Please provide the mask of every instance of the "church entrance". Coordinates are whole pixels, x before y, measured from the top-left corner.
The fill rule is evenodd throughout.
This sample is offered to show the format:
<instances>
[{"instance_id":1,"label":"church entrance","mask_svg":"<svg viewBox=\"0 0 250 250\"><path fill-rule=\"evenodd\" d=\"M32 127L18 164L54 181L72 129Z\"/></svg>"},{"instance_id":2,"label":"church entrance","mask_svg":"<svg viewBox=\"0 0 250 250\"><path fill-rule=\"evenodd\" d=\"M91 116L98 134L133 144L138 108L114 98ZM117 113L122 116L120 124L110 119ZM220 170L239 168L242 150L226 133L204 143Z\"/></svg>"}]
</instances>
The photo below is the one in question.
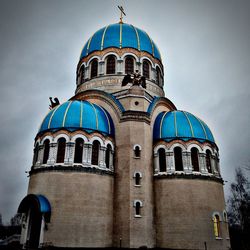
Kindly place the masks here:
<instances>
[{"instance_id":1,"label":"church entrance","mask_svg":"<svg viewBox=\"0 0 250 250\"><path fill-rule=\"evenodd\" d=\"M20 243L24 248L31 249L37 249L42 243L43 245L44 237L45 224L50 222L51 210L50 202L48 200L45 196L38 194L29 194L24 198L20 204L18 209L18 213L22 213L23 217L21 237Z\"/></svg>"},{"instance_id":2,"label":"church entrance","mask_svg":"<svg viewBox=\"0 0 250 250\"><path fill-rule=\"evenodd\" d=\"M40 235L41 231L42 215L40 211L32 204L29 211L29 221L28 228L27 243L27 247L34 248L38 248L39 244Z\"/></svg>"}]
</instances>

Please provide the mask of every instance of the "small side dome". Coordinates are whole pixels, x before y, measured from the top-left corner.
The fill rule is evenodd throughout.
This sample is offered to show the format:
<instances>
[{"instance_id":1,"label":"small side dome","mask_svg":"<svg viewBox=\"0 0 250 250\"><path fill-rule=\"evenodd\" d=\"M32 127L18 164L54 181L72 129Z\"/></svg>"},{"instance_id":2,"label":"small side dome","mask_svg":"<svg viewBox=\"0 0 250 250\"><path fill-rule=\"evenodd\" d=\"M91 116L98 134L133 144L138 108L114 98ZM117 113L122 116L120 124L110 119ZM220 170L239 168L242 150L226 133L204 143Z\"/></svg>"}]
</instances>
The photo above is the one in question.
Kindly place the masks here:
<instances>
[{"instance_id":1,"label":"small side dome","mask_svg":"<svg viewBox=\"0 0 250 250\"><path fill-rule=\"evenodd\" d=\"M122 48L133 48L138 50L147 52L157 59L161 60L161 56L159 51L156 45L146 32L132 25L124 23L117 23L106 26L95 32L91 38L87 42L83 48L81 53L80 60L84 57L88 56L91 53L95 51L100 51L107 48L111 47Z\"/></svg>"},{"instance_id":2,"label":"small side dome","mask_svg":"<svg viewBox=\"0 0 250 250\"><path fill-rule=\"evenodd\" d=\"M172 111L168 112L161 112L157 117L154 124L154 140L161 140L170 141L176 139L180 139L185 141L193 139L197 140L201 142L207 141L215 143L214 138L210 130L206 124L201 120L197 117L190 113L183 111Z\"/></svg>"},{"instance_id":3,"label":"small side dome","mask_svg":"<svg viewBox=\"0 0 250 250\"><path fill-rule=\"evenodd\" d=\"M56 107L49 112L44 119L42 123L38 133L50 131L56 131L60 129L64 129L72 131L79 129L83 129L85 131L89 133L96 131L101 133L105 135L114 136L114 127L112 119L108 112L103 108L99 105L93 104L87 101L80 101L77 100L73 101L68 101Z\"/></svg>"}]
</instances>

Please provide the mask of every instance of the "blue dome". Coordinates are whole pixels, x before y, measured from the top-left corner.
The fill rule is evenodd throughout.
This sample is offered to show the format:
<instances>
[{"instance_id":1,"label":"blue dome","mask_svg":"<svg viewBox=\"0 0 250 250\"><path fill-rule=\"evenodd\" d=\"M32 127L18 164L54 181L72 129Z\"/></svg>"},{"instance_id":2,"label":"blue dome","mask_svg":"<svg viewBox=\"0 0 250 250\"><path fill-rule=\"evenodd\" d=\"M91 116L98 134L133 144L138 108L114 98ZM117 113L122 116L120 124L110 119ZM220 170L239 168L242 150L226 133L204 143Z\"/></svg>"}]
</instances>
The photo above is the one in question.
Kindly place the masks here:
<instances>
[{"instance_id":1,"label":"blue dome","mask_svg":"<svg viewBox=\"0 0 250 250\"><path fill-rule=\"evenodd\" d=\"M145 31L137 28L132 25L123 23L115 23L102 28L93 34L93 35L87 42L83 48L80 58L81 59L89 54L94 51L102 50L110 47L123 48L132 48L136 49L140 51L145 51L149 53L157 59L161 60L160 52L155 44Z\"/></svg>"},{"instance_id":2,"label":"blue dome","mask_svg":"<svg viewBox=\"0 0 250 250\"><path fill-rule=\"evenodd\" d=\"M79 129L82 129L89 133L97 131L106 135L114 135L114 127L113 122L110 116L106 110L100 106L91 103L87 101L80 101L76 100L74 101L68 101L62 104L57 106L48 113L44 119L41 125L39 132L51 131L55 131L61 129L66 129L72 131Z\"/></svg>"},{"instance_id":3,"label":"blue dome","mask_svg":"<svg viewBox=\"0 0 250 250\"><path fill-rule=\"evenodd\" d=\"M192 139L197 140L201 142L208 141L215 143L214 138L210 130L206 124L197 117L188 112L182 111L172 111L168 112L161 112L157 117L155 121L154 128L154 140L160 140L170 141L176 139L180 139L186 141Z\"/></svg>"}]
</instances>

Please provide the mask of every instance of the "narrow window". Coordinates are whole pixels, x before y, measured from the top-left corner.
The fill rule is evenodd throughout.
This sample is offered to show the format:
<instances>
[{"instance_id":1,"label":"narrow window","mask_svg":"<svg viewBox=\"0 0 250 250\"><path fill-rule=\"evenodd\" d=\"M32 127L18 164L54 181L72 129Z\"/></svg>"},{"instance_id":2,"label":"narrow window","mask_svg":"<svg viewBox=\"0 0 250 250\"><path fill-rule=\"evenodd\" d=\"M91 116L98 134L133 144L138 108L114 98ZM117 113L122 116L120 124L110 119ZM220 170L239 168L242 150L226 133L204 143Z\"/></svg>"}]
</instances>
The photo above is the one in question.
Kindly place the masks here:
<instances>
[{"instance_id":1,"label":"narrow window","mask_svg":"<svg viewBox=\"0 0 250 250\"><path fill-rule=\"evenodd\" d=\"M77 138L75 144L75 149L74 162L77 163L82 163L83 148L84 142L82 138Z\"/></svg>"},{"instance_id":2,"label":"narrow window","mask_svg":"<svg viewBox=\"0 0 250 250\"><path fill-rule=\"evenodd\" d=\"M99 151L100 145L99 141L95 140L93 143L92 148L92 153L91 164L94 165L98 165L99 163Z\"/></svg>"},{"instance_id":3,"label":"narrow window","mask_svg":"<svg viewBox=\"0 0 250 250\"><path fill-rule=\"evenodd\" d=\"M182 154L182 149L179 147L175 147L174 150L175 166L175 170L178 171L183 171L183 167Z\"/></svg>"},{"instance_id":4,"label":"narrow window","mask_svg":"<svg viewBox=\"0 0 250 250\"><path fill-rule=\"evenodd\" d=\"M139 146L135 146L134 151L134 156L138 158L140 157L140 151L141 151Z\"/></svg>"},{"instance_id":5,"label":"narrow window","mask_svg":"<svg viewBox=\"0 0 250 250\"><path fill-rule=\"evenodd\" d=\"M44 142L44 147L43 162L41 163L46 164L47 164L47 163L49 156L49 148L50 150L49 146L49 142L50 144L49 139L46 139Z\"/></svg>"},{"instance_id":6,"label":"narrow window","mask_svg":"<svg viewBox=\"0 0 250 250\"><path fill-rule=\"evenodd\" d=\"M160 87L161 85L161 73L159 67L157 67L156 70L156 82Z\"/></svg>"},{"instance_id":7,"label":"narrow window","mask_svg":"<svg viewBox=\"0 0 250 250\"><path fill-rule=\"evenodd\" d=\"M106 69L106 73L109 74L115 74L115 70L116 64L115 56L111 55L112 56L108 56L107 60Z\"/></svg>"},{"instance_id":8,"label":"narrow window","mask_svg":"<svg viewBox=\"0 0 250 250\"><path fill-rule=\"evenodd\" d=\"M34 149L34 156L33 161L33 165L35 165L38 159L39 148L38 143L37 143Z\"/></svg>"},{"instance_id":9,"label":"narrow window","mask_svg":"<svg viewBox=\"0 0 250 250\"><path fill-rule=\"evenodd\" d=\"M147 78L148 80L150 77L150 65L148 61L146 60L144 60L143 63L143 76Z\"/></svg>"},{"instance_id":10,"label":"narrow window","mask_svg":"<svg viewBox=\"0 0 250 250\"><path fill-rule=\"evenodd\" d=\"M91 63L91 78L96 77L98 73L98 62L95 58Z\"/></svg>"},{"instance_id":11,"label":"narrow window","mask_svg":"<svg viewBox=\"0 0 250 250\"><path fill-rule=\"evenodd\" d=\"M199 164L198 153L198 149L196 148L192 148L191 151L191 164L192 162L193 171L197 171L198 173L199 169Z\"/></svg>"},{"instance_id":12,"label":"narrow window","mask_svg":"<svg viewBox=\"0 0 250 250\"><path fill-rule=\"evenodd\" d=\"M212 173L211 160L211 151L210 150L206 150L206 166L209 173Z\"/></svg>"},{"instance_id":13,"label":"narrow window","mask_svg":"<svg viewBox=\"0 0 250 250\"><path fill-rule=\"evenodd\" d=\"M159 171L162 172L166 172L166 154L164 149L162 148L161 147L158 151L159 157Z\"/></svg>"},{"instance_id":14,"label":"narrow window","mask_svg":"<svg viewBox=\"0 0 250 250\"><path fill-rule=\"evenodd\" d=\"M138 216L140 216L140 211L141 205L139 201L137 201L135 205L135 209L137 217Z\"/></svg>"},{"instance_id":15,"label":"narrow window","mask_svg":"<svg viewBox=\"0 0 250 250\"><path fill-rule=\"evenodd\" d=\"M110 159L112 148L110 144L108 144L107 147L105 156L107 156L105 158L106 168L110 168Z\"/></svg>"},{"instance_id":16,"label":"narrow window","mask_svg":"<svg viewBox=\"0 0 250 250\"><path fill-rule=\"evenodd\" d=\"M136 173L135 176L135 185L140 185L140 182L141 178L140 173Z\"/></svg>"},{"instance_id":17,"label":"narrow window","mask_svg":"<svg viewBox=\"0 0 250 250\"><path fill-rule=\"evenodd\" d=\"M214 231L215 237L220 237L220 223L219 216L217 215L215 215L213 219L214 225Z\"/></svg>"},{"instance_id":18,"label":"narrow window","mask_svg":"<svg viewBox=\"0 0 250 250\"><path fill-rule=\"evenodd\" d=\"M85 82L85 68L83 64L82 67L80 69L80 78L81 84Z\"/></svg>"},{"instance_id":19,"label":"narrow window","mask_svg":"<svg viewBox=\"0 0 250 250\"><path fill-rule=\"evenodd\" d=\"M60 138L59 140L58 138L57 151L57 158L56 163L63 163L64 161L65 154L66 142L65 138Z\"/></svg>"},{"instance_id":20,"label":"narrow window","mask_svg":"<svg viewBox=\"0 0 250 250\"><path fill-rule=\"evenodd\" d=\"M125 74L133 74L134 72L134 59L131 57L126 57L125 62Z\"/></svg>"}]
</instances>

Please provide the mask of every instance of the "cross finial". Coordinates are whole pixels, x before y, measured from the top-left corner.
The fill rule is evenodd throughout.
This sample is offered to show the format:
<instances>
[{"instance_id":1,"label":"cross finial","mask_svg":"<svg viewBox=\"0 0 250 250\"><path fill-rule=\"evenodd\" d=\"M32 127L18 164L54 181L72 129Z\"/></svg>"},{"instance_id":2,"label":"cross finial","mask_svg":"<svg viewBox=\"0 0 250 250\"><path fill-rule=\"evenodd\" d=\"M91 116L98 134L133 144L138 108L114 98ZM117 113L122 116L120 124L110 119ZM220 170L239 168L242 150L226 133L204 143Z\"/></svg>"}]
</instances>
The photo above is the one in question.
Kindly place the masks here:
<instances>
[{"instance_id":1,"label":"cross finial","mask_svg":"<svg viewBox=\"0 0 250 250\"><path fill-rule=\"evenodd\" d=\"M118 22L122 24L123 23L122 18L123 20L123 15L125 15L126 17L126 15L122 6L118 6L119 10L121 11L120 22Z\"/></svg>"}]
</instances>

